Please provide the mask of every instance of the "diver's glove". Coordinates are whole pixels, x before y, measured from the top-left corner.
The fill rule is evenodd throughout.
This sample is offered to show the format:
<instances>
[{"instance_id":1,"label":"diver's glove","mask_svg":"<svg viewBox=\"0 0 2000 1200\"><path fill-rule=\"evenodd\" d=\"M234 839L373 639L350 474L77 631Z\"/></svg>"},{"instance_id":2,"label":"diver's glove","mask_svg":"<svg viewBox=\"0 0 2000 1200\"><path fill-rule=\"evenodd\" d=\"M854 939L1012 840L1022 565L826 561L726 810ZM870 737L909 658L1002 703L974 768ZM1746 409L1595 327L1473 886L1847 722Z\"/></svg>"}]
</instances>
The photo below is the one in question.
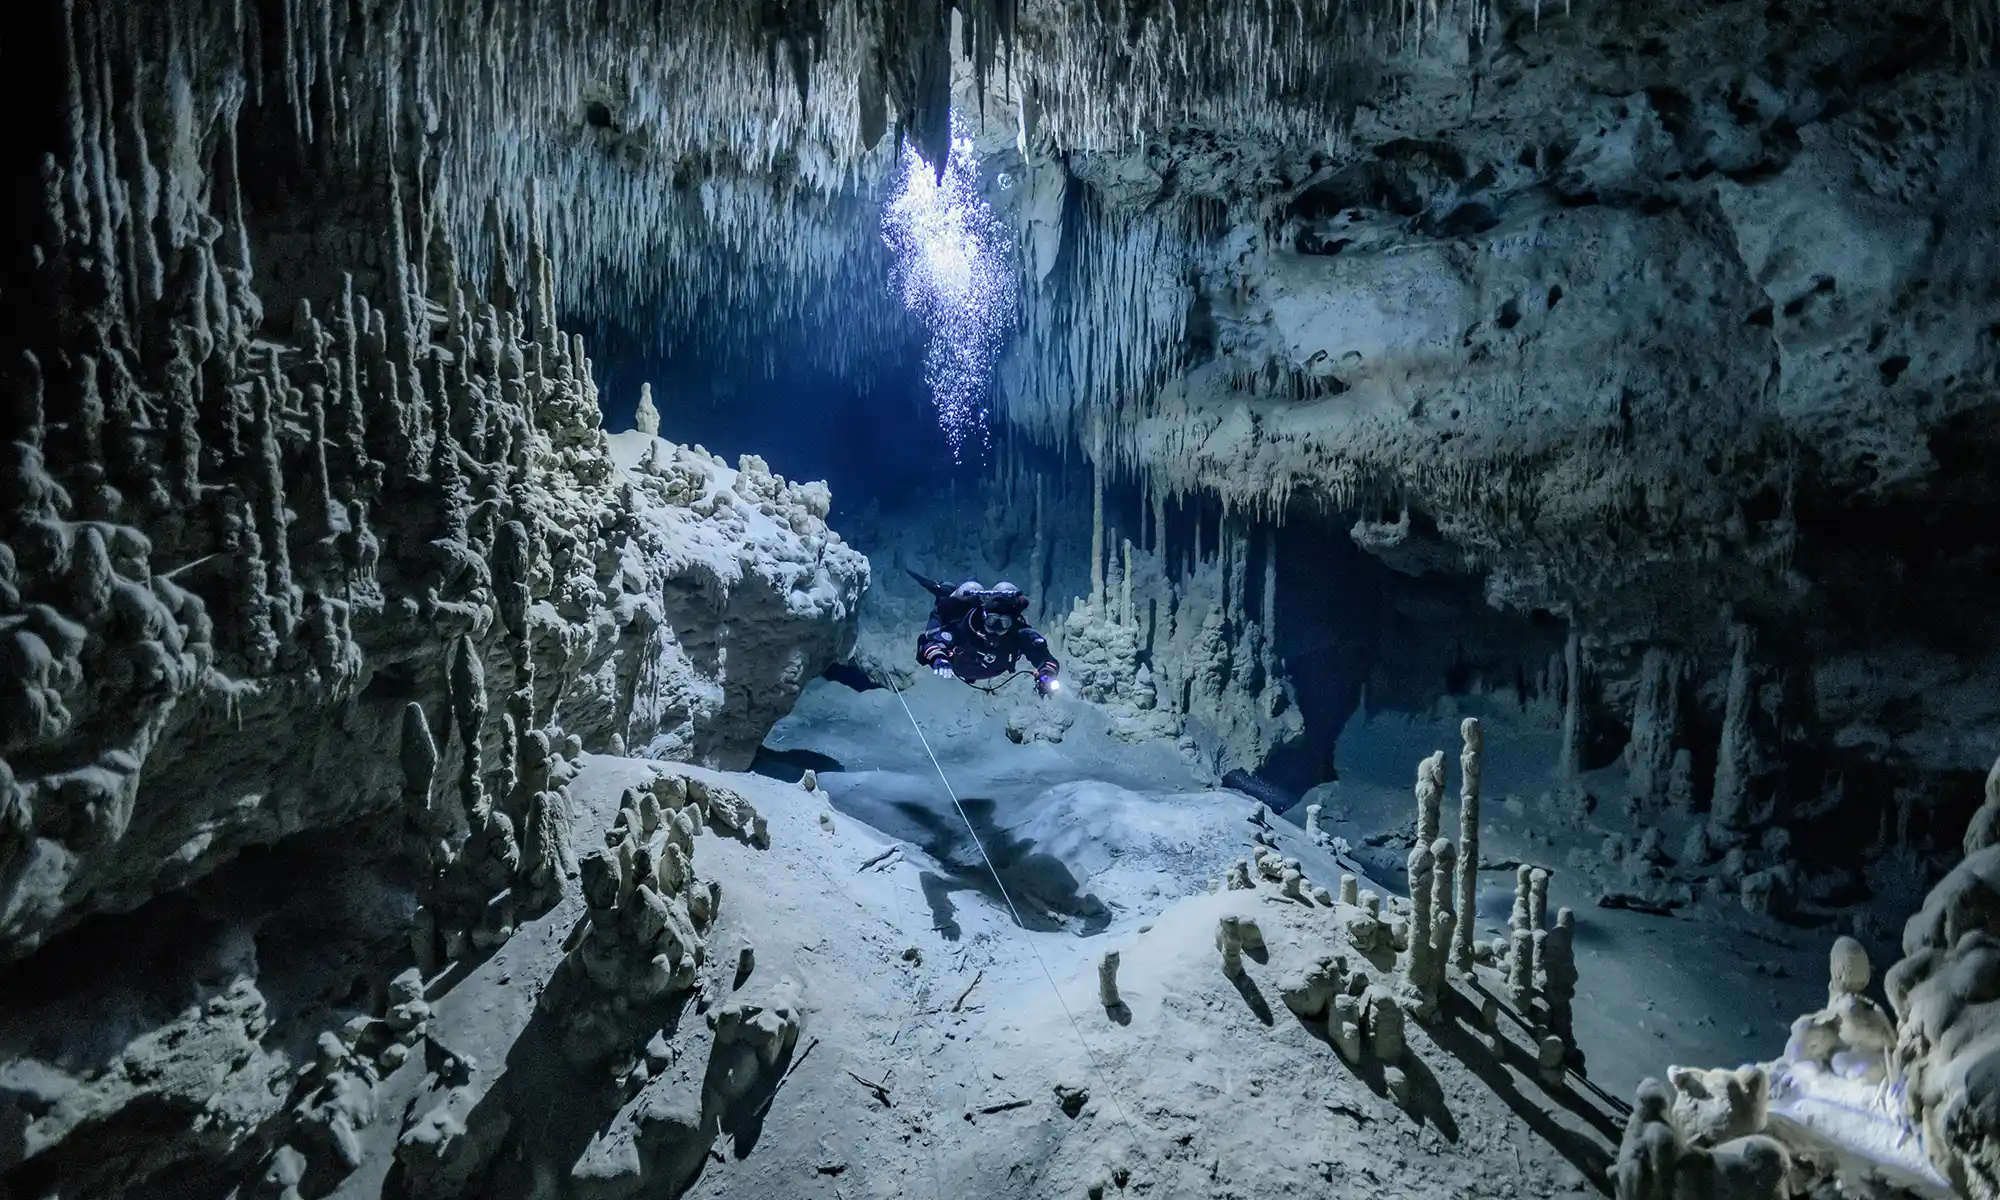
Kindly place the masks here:
<instances>
[{"instance_id":1,"label":"diver's glove","mask_svg":"<svg viewBox=\"0 0 2000 1200\"><path fill-rule=\"evenodd\" d=\"M954 670L948 661L941 659L930 664L933 674L940 678L952 678L955 674Z\"/></svg>"},{"instance_id":2,"label":"diver's glove","mask_svg":"<svg viewBox=\"0 0 2000 1200\"><path fill-rule=\"evenodd\" d=\"M1046 698L1061 688L1054 668L1045 668L1037 672L1035 685L1037 693L1042 697Z\"/></svg>"}]
</instances>

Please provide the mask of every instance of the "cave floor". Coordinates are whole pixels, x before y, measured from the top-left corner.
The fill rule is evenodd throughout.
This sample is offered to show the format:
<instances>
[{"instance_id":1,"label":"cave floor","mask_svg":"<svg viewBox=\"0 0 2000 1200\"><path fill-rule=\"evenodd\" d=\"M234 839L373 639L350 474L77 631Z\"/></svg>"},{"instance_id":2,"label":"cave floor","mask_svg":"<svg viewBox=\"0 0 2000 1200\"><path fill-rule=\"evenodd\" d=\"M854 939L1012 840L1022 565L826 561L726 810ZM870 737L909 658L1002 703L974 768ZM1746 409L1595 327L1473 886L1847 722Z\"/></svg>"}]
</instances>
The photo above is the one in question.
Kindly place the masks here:
<instances>
[{"instance_id":1,"label":"cave floor","mask_svg":"<svg viewBox=\"0 0 2000 1200\"><path fill-rule=\"evenodd\" d=\"M1547 1095L1525 1075L1476 1046L1469 1009L1408 1035L1412 1102L1399 1108L1378 1063L1349 1064L1328 1042L1324 1024L1295 1019L1279 995L1281 980L1328 946L1327 910L1280 899L1273 886L1209 895L1204 882L1245 851L1255 802L1203 788L1168 746L1119 747L1082 711L1061 744L1003 745L1017 755L997 756L977 746L990 727L946 687L918 687L911 699L1029 928L1017 929L968 846L937 809L935 775L912 734L905 749L888 741L910 725L893 693L814 689L774 737L761 768L775 777L813 753L822 791L758 776L724 776L770 819L770 849L703 835L693 861L725 889L712 960L733 963L737 944L755 942L757 969L742 994L792 990L805 998L801 1048L753 1136L721 1141L689 1196L1021 1198L1145 1195L1233 1200L1294 1194L1415 1198L1597 1195L1618 1131L1597 1114ZM653 763L592 757L574 787L597 821L608 821L618 789L645 779ZM1256 917L1267 943L1234 986L1216 968L1214 929L1225 912ZM1099 957L1119 950L1122 1011L1098 1000ZM1276 826L1282 851L1306 858L1316 853L1296 831ZM884 746L872 769L861 769L870 743Z\"/></svg>"},{"instance_id":2,"label":"cave floor","mask_svg":"<svg viewBox=\"0 0 2000 1200\"><path fill-rule=\"evenodd\" d=\"M1469 708L1428 715L1356 715L1338 743L1341 781L1307 797L1323 803L1323 829L1352 845L1349 866L1382 893L1404 894L1416 763L1434 749L1446 749L1449 769L1443 832L1457 840L1458 718L1478 714L1486 723L1479 938L1505 935L1517 861L1551 868L1550 912L1571 906L1578 919L1577 1037L1590 1079L1614 1096L1629 1097L1641 1079L1673 1065L1730 1065L1777 1056L1792 1019L1823 1004L1829 931L1789 927L1705 900L1663 916L1600 907L1594 859L1607 832L1630 828L1611 804L1582 820L1550 813L1558 738L1507 713ZM1247 805L1238 793L1218 791L1171 744L1119 741L1095 707L1056 699L1072 722L1059 743L1011 741L1004 733L1037 703L1025 686L988 698L957 684L921 678L906 698L1030 927L1088 937L1122 932L1148 919L1166 901L1197 893L1253 847L1254 826L1232 814ZM767 739L756 770L788 781L814 767L837 808L911 847L931 927L956 937L963 896L1000 899L894 692L815 682ZM1330 856L1288 851L1305 860L1308 876L1331 887L1343 866ZM1622 774L1614 768L1589 777L1599 795L1623 795ZM1293 826L1304 825L1303 801L1283 815Z\"/></svg>"}]
</instances>

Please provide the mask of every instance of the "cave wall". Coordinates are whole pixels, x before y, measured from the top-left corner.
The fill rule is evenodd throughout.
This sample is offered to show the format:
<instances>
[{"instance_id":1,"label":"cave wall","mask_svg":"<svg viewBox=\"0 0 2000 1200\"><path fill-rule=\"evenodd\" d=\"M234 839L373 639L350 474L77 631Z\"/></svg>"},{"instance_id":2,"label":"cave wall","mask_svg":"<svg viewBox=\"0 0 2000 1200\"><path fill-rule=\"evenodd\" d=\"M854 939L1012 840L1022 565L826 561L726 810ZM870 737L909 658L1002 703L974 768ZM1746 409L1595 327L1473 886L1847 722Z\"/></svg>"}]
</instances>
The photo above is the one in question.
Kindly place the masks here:
<instances>
[{"instance_id":1,"label":"cave wall","mask_svg":"<svg viewBox=\"0 0 2000 1200\"><path fill-rule=\"evenodd\" d=\"M1749 826L1828 816L1860 829L1925 827L1958 828L1967 774L1983 769L2000 723L1990 608L1971 598L1993 566L1982 528L1994 498L1981 463L1995 431L1995 121L1975 26L1918 6L1498 5L1432 30L1439 55L1395 58L1346 126L1320 145L1199 122L1113 149L986 141L994 167L1038 182L995 198L1010 211L1034 287L1003 380L1008 418L1033 437L1098 453L1163 492L1207 495L1255 520L1346 528L1356 544L1411 581L1390 607L1414 611L1370 695L1421 710L1447 649L1563 695L1572 630L1581 692L1567 735L1566 774L1628 757L1635 806L1662 809L1676 751L1693 760L1693 805L1734 838Z\"/></svg>"}]
</instances>

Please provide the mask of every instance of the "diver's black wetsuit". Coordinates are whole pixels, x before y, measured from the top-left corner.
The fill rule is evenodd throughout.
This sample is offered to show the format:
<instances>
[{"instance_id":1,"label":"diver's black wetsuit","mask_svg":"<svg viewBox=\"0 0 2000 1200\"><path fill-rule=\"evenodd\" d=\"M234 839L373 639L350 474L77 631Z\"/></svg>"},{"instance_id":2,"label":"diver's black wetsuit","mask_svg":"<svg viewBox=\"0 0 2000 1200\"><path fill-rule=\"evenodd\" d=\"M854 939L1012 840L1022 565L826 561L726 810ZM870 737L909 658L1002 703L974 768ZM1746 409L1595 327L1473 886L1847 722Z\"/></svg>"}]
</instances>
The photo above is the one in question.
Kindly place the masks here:
<instances>
[{"instance_id":1,"label":"diver's black wetsuit","mask_svg":"<svg viewBox=\"0 0 2000 1200\"><path fill-rule=\"evenodd\" d=\"M1012 613L1008 630L996 634L984 628L984 591L967 597L965 587L955 590L911 573L937 598L926 628L918 637L917 659L928 668L947 663L958 678L968 682L990 679L1015 671L1017 659L1025 658L1041 681L1053 680L1060 669L1044 637Z\"/></svg>"}]
</instances>

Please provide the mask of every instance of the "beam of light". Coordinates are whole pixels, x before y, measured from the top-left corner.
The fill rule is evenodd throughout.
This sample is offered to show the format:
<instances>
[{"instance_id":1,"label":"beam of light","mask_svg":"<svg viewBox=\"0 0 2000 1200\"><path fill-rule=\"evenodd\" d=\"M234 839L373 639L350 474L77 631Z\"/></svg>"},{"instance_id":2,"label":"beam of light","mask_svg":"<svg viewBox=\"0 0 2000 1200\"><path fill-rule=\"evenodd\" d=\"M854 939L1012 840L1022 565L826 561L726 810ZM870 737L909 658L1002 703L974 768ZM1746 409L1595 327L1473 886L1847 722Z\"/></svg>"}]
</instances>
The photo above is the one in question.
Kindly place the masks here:
<instances>
[{"instance_id":1,"label":"beam of light","mask_svg":"<svg viewBox=\"0 0 2000 1200\"><path fill-rule=\"evenodd\" d=\"M906 308L921 319L930 333L923 371L938 418L956 461L961 461L968 444L984 448L990 438L986 400L994 369L1015 321L1016 289L1006 228L980 194L978 165L972 141L954 113L951 147L942 176L906 142L903 146L899 179L882 217L882 235L895 256L894 283Z\"/></svg>"}]
</instances>

